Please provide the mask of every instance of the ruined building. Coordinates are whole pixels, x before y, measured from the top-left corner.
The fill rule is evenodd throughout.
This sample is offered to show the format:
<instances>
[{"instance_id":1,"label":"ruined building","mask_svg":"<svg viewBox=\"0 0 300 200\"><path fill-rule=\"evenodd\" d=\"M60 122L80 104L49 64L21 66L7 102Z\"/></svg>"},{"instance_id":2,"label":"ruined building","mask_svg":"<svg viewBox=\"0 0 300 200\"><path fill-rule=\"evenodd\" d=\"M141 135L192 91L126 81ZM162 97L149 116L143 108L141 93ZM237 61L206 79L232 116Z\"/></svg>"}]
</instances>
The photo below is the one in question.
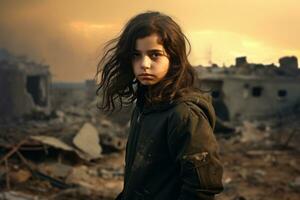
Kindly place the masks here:
<instances>
[{"instance_id":1,"label":"ruined building","mask_svg":"<svg viewBox=\"0 0 300 200\"><path fill-rule=\"evenodd\" d=\"M0 103L0 118L3 119L3 118L20 117L25 114L29 114L33 111L49 112L50 109L49 94L50 74L48 66L31 61L24 57L18 57L11 54L5 49L0 49L0 96L1 94Z\"/></svg>"},{"instance_id":2,"label":"ruined building","mask_svg":"<svg viewBox=\"0 0 300 200\"><path fill-rule=\"evenodd\" d=\"M291 113L300 108L300 91L299 87L300 83L300 72L298 65L297 58L293 56L294 57L284 57L279 59L280 67L273 64L269 65L255 64L248 63L246 57L237 58L235 65L228 67L216 67L215 65L212 67L196 67L197 70L201 88L210 92L213 98L213 102L217 115L221 120L231 122L240 122L244 120L256 120L265 119L269 117L282 117L287 113Z\"/></svg>"}]
</instances>

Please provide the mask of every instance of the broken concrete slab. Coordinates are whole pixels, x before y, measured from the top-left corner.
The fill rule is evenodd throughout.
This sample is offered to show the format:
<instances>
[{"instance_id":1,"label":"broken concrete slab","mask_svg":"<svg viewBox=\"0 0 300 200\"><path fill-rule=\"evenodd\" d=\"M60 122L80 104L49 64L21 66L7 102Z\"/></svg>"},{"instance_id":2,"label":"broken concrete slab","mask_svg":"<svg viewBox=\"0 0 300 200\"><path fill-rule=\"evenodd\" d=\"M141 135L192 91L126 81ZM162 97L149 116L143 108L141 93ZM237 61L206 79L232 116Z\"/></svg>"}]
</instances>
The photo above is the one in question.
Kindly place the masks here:
<instances>
[{"instance_id":1,"label":"broken concrete slab","mask_svg":"<svg viewBox=\"0 0 300 200\"><path fill-rule=\"evenodd\" d=\"M94 155L89 155L88 153L84 152L82 152L82 150L76 148L68 144L67 144L63 141L57 138L50 136L30 136L30 138L36 141L38 141L42 143L53 147L59 149L70 152L73 152L77 154L81 159L89 161L95 157Z\"/></svg>"},{"instance_id":2,"label":"broken concrete slab","mask_svg":"<svg viewBox=\"0 0 300 200\"><path fill-rule=\"evenodd\" d=\"M65 143L58 139L54 137L50 136L30 136L31 139L35 140L48 145L61 149L67 151L74 151L74 148Z\"/></svg>"},{"instance_id":3,"label":"broken concrete slab","mask_svg":"<svg viewBox=\"0 0 300 200\"><path fill-rule=\"evenodd\" d=\"M100 140L99 135L97 130L93 125L89 123L85 123L76 135L73 140L73 144L80 150L87 155L89 160L94 159L100 158L101 156L102 149L100 145Z\"/></svg>"}]
</instances>

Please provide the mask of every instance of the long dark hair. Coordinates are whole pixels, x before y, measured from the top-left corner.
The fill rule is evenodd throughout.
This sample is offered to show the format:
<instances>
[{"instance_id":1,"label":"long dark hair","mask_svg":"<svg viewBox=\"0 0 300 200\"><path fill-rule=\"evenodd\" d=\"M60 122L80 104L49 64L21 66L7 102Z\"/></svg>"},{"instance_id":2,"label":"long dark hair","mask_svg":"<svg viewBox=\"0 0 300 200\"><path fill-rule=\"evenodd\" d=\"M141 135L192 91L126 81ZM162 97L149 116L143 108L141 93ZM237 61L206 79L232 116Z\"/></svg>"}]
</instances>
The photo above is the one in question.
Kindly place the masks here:
<instances>
[{"instance_id":1,"label":"long dark hair","mask_svg":"<svg viewBox=\"0 0 300 200\"><path fill-rule=\"evenodd\" d=\"M147 91L145 97L149 103L156 103L171 100L182 95L182 91L193 87L195 78L195 73L193 68L186 57L190 54L191 47L187 38L183 33L179 25L170 17L161 12L148 12L139 14L129 20L118 37L111 40L104 46L104 55L98 64L96 77L101 79L97 89L97 95L102 97L101 105L97 105L105 111L113 111L117 104L121 109L123 105L131 104L138 96L139 91L143 90L144 87L136 81L132 67L132 52L134 52L136 40L150 35L155 33L160 37L160 41L164 47L170 59L170 66L165 78L158 83L153 87Z\"/></svg>"}]
</instances>

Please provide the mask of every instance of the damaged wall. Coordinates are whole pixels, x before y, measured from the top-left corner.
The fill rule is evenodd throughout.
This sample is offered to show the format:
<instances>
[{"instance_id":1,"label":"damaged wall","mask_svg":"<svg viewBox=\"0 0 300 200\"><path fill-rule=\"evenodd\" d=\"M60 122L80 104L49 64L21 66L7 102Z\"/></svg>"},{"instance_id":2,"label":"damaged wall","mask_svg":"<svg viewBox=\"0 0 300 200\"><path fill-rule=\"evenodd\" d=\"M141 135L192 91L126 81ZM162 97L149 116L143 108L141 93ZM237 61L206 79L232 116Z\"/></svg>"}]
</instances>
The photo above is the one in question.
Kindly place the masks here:
<instances>
[{"instance_id":1,"label":"damaged wall","mask_svg":"<svg viewBox=\"0 0 300 200\"><path fill-rule=\"evenodd\" d=\"M24 58L11 56L13 55L3 57L3 50L1 50L2 55L0 61L0 92L1 96L0 101L0 118L22 117L25 114L29 114L33 111L49 112L50 109L49 94L50 74L48 69L49 67L45 65L35 63Z\"/></svg>"},{"instance_id":2,"label":"damaged wall","mask_svg":"<svg viewBox=\"0 0 300 200\"><path fill-rule=\"evenodd\" d=\"M199 69L199 73L200 87L205 90L209 90L213 98L213 103L217 114L220 119L224 121L237 122L241 122L244 120L254 120L265 119L271 117L283 117L283 114L292 113L300 109L300 93L299 86L300 82L299 69L295 69L294 75L290 76L289 74L279 75L270 71L279 69L277 68L265 66L257 73L258 66L248 70L256 70L254 74L250 71L249 75L239 74L239 69L234 66L233 67L224 69L219 67L212 72L211 70L205 68ZM284 56L284 59L291 60Z\"/></svg>"},{"instance_id":3,"label":"damaged wall","mask_svg":"<svg viewBox=\"0 0 300 200\"><path fill-rule=\"evenodd\" d=\"M220 118L226 121L236 121L260 119L275 116L279 117L283 114L293 112L296 106L300 106L300 95L299 88L300 80L288 79L282 79L252 78L231 77L233 78L225 78L221 81L223 82L222 87L217 88L212 90L212 95L214 99L215 108L221 117ZM203 81L203 85L205 85L205 81ZM228 116L227 120L224 116ZM219 103L223 101L223 104Z\"/></svg>"}]
</instances>

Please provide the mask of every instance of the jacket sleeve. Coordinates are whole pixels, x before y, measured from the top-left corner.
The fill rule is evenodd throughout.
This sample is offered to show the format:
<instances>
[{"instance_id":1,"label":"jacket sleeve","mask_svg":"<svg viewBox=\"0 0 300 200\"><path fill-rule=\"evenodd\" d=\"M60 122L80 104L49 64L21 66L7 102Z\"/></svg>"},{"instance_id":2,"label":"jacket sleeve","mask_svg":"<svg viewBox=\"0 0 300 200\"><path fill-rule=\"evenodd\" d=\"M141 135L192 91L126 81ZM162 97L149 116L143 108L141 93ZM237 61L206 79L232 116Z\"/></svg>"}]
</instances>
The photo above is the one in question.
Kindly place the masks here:
<instances>
[{"instance_id":1,"label":"jacket sleeve","mask_svg":"<svg viewBox=\"0 0 300 200\"><path fill-rule=\"evenodd\" d=\"M180 196L178 200L210 200L214 199L215 194L220 193L223 189L222 181L223 169L222 165L219 159L218 145L212 129L203 111L199 107L199 110L192 110L186 105L183 112L177 112L170 117L168 125L168 144L169 150L175 162L180 164L180 174L182 185Z\"/></svg>"}]
</instances>

